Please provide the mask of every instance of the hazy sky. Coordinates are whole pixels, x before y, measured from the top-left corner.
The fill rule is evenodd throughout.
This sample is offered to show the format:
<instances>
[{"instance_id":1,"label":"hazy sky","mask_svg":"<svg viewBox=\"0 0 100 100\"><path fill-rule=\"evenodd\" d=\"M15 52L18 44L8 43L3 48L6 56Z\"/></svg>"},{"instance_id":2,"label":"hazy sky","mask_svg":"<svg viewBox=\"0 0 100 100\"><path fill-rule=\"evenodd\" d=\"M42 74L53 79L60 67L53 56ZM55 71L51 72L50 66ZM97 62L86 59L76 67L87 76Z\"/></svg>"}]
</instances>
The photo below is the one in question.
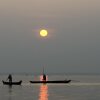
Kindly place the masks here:
<instances>
[{"instance_id":1,"label":"hazy sky","mask_svg":"<svg viewBox=\"0 0 100 100\"><path fill-rule=\"evenodd\" d=\"M64 73L64 72L68 73L77 72L81 73L85 72L85 73L89 72L98 73L100 72L100 0L0 0L0 72L31 72L33 73L38 72L42 72L42 69L44 65L47 73L52 72L59 72ZM47 38L40 38L39 33L40 29L44 29L43 28L48 30L49 34Z\"/></svg>"}]
</instances>

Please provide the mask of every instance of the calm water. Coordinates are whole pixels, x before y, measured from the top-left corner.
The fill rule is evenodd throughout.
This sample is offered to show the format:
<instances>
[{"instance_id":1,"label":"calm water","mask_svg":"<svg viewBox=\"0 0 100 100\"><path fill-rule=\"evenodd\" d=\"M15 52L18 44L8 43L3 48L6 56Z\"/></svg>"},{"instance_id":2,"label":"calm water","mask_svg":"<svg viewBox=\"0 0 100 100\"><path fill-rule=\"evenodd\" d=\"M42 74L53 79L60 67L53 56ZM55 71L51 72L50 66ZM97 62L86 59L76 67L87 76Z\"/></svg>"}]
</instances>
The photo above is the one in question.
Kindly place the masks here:
<instances>
[{"instance_id":1,"label":"calm water","mask_svg":"<svg viewBox=\"0 0 100 100\"><path fill-rule=\"evenodd\" d=\"M0 100L100 100L100 75L68 75L67 77L62 75L52 75L48 76L49 81L50 80L59 79L64 79L66 78L74 80L69 84L44 84L46 85L40 84L34 85L29 83L29 80L39 80L39 76L25 75L13 75L13 80L16 81L23 79L23 82L21 86L13 86L11 87L3 85L1 81L0 84ZM1 75L0 77L0 81L2 80L6 80L7 75Z\"/></svg>"}]
</instances>

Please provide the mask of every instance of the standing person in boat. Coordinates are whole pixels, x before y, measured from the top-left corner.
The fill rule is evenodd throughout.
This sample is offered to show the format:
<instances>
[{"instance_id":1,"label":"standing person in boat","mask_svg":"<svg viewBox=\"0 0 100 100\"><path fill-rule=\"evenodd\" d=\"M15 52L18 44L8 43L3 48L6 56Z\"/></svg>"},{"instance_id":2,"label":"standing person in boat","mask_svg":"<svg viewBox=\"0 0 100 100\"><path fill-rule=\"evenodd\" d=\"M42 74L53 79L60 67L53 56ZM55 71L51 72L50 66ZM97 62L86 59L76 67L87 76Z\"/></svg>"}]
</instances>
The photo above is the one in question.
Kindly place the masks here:
<instances>
[{"instance_id":1,"label":"standing person in boat","mask_svg":"<svg viewBox=\"0 0 100 100\"><path fill-rule=\"evenodd\" d=\"M10 84L12 81L12 75L10 73L7 79L8 80L9 79Z\"/></svg>"}]
</instances>

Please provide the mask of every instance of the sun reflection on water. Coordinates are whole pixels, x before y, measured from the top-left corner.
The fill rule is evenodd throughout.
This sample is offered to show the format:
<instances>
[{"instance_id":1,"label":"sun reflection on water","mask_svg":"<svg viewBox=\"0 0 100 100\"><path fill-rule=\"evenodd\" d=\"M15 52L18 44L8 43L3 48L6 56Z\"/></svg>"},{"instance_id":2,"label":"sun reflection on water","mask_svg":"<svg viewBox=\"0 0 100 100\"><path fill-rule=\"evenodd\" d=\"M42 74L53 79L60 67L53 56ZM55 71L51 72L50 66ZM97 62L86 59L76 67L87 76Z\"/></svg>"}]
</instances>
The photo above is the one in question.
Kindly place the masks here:
<instances>
[{"instance_id":1,"label":"sun reflection on water","mask_svg":"<svg viewBox=\"0 0 100 100\"><path fill-rule=\"evenodd\" d=\"M48 100L48 86L46 84L42 84L40 87L40 89L39 100Z\"/></svg>"}]
</instances>

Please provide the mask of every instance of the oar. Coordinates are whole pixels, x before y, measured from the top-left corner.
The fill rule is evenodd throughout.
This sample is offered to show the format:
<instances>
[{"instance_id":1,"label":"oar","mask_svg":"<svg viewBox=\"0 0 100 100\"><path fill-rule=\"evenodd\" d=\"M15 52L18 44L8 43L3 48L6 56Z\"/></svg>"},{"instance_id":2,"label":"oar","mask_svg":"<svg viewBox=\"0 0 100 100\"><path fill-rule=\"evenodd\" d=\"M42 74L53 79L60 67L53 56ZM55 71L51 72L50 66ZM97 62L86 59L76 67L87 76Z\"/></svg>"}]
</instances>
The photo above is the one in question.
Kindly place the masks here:
<instances>
[{"instance_id":1,"label":"oar","mask_svg":"<svg viewBox=\"0 0 100 100\"><path fill-rule=\"evenodd\" d=\"M70 80L75 82L79 82L81 81L75 80Z\"/></svg>"},{"instance_id":2,"label":"oar","mask_svg":"<svg viewBox=\"0 0 100 100\"><path fill-rule=\"evenodd\" d=\"M7 77L6 82L8 79Z\"/></svg>"}]
</instances>

